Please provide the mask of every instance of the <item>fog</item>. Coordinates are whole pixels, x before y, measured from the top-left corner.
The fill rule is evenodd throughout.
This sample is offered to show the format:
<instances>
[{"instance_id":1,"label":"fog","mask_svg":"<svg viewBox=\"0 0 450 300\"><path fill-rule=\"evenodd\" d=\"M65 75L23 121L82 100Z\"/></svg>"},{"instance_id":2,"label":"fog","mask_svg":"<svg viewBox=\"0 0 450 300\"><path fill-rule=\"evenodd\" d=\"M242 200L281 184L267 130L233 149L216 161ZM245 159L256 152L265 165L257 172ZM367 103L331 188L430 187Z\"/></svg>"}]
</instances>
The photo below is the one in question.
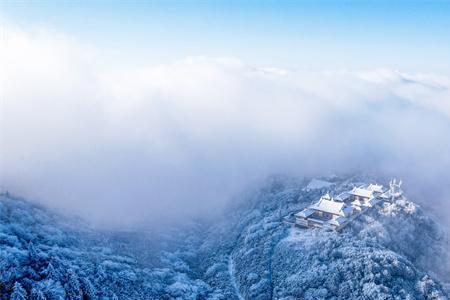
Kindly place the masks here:
<instances>
[{"instance_id":1,"label":"fog","mask_svg":"<svg viewBox=\"0 0 450 300\"><path fill-rule=\"evenodd\" d=\"M1 133L0 163L2 188L58 209L81 215L94 222L119 222L125 224L211 215L218 212L246 187L275 173L304 176L361 171L389 178L395 176L403 178L407 190L416 195L422 203L443 214L450 210L446 190L450 177L450 78L438 74L406 73L388 68L372 70L326 70L322 72L310 72L249 65L237 58L209 57L186 57L164 65L147 64L144 56L139 66L124 66L119 59L104 59L102 50L60 34L43 30L30 32L10 27L0 45Z\"/></svg>"}]
</instances>

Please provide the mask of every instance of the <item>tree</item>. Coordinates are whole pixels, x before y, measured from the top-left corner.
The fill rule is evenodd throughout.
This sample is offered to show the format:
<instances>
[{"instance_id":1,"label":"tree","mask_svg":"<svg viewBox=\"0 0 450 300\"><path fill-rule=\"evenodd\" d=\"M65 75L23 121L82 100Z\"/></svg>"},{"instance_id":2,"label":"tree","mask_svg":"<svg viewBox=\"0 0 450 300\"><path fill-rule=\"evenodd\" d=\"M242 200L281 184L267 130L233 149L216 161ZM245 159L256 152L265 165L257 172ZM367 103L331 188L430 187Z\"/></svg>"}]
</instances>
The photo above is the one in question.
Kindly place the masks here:
<instances>
[{"instance_id":1,"label":"tree","mask_svg":"<svg viewBox=\"0 0 450 300\"><path fill-rule=\"evenodd\" d=\"M55 280L59 280L59 277L53 266L54 265L50 262L47 266L48 267L44 270L42 276L43 274L46 278Z\"/></svg>"},{"instance_id":2,"label":"tree","mask_svg":"<svg viewBox=\"0 0 450 300\"><path fill-rule=\"evenodd\" d=\"M33 243L34 242L29 242L28 247L28 251L29 257L31 261L32 262L36 262L38 259L38 257L36 249Z\"/></svg>"},{"instance_id":3,"label":"tree","mask_svg":"<svg viewBox=\"0 0 450 300\"><path fill-rule=\"evenodd\" d=\"M45 280L40 282L41 289L44 293L47 299L50 300L55 300L66 299L66 293L63 287L59 281L55 281L52 279L47 279Z\"/></svg>"},{"instance_id":4,"label":"tree","mask_svg":"<svg viewBox=\"0 0 450 300\"><path fill-rule=\"evenodd\" d=\"M45 300L47 299L44 294L40 289L35 287L31 291L30 300Z\"/></svg>"},{"instance_id":5,"label":"tree","mask_svg":"<svg viewBox=\"0 0 450 300\"><path fill-rule=\"evenodd\" d=\"M28 299L27 293L26 291L19 282L16 282L14 286L13 291L11 295L11 300L24 300Z\"/></svg>"},{"instance_id":6,"label":"tree","mask_svg":"<svg viewBox=\"0 0 450 300\"><path fill-rule=\"evenodd\" d=\"M82 296L81 289L77 274L71 269L69 269L68 274L69 272L69 277L67 282L64 287L65 287L66 294L68 299L71 300L82 300Z\"/></svg>"},{"instance_id":7,"label":"tree","mask_svg":"<svg viewBox=\"0 0 450 300\"><path fill-rule=\"evenodd\" d=\"M92 299L96 299L96 291L94 287L90 281L86 278L81 278L80 282L81 284L81 288L83 296L83 299L89 300Z\"/></svg>"}]
</instances>

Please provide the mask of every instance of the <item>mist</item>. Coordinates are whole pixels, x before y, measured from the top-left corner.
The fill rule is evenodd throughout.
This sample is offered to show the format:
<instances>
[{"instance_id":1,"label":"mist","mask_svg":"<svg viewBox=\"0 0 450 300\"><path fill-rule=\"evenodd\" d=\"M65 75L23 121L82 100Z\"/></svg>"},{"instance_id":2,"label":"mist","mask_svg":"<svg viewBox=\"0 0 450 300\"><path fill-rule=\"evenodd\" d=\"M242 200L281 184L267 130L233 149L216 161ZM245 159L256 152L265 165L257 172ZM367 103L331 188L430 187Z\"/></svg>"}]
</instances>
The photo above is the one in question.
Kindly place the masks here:
<instances>
[{"instance_id":1,"label":"mist","mask_svg":"<svg viewBox=\"0 0 450 300\"><path fill-rule=\"evenodd\" d=\"M104 59L102 50L48 30L26 31L10 26L0 44L1 94L1 119L0 164L2 188L55 208L80 215L93 222L129 224L162 220L176 220L217 214L245 187L275 173L297 176L312 176L354 172L374 173L387 178L395 176L404 179L408 190L420 196L418 200L443 215L450 210L445 191L450 175L450 78L438 74L410 73L384 68L372 70L326 70L319 72L250 65L238 58L218 57L186 57L167 64L153 65L142 58L142 64L125 66L119 59Z\"/></svg>"}]
</instances>

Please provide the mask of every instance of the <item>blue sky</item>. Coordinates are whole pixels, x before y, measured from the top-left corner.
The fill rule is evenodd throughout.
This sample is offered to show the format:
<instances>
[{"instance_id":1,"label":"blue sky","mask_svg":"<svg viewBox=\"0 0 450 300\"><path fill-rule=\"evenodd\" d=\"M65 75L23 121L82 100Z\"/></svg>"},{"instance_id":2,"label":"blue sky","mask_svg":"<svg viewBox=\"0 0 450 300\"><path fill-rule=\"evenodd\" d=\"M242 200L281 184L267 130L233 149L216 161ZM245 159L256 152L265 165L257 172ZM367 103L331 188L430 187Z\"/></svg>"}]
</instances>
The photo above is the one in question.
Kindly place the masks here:
<instances>
[{"instance_id":1,"label":"blue sky","mask_svg":"<svg viewBox=\"0 0 450 300\"><path fill-rule=\"evenodd\" d=\"M126 64L161 63L172 61L188 56L235 57L254 65L301 69L307 70L392 68L407 71L450 73L450 1L225 1L136 1L132 2L118 1L76 1L72 2L42 1L3 1L0 5L1 14L7 21L23 27L42 27L65 34L78 41L98 48L108 57Z\"/></svg>"}]
</instances>

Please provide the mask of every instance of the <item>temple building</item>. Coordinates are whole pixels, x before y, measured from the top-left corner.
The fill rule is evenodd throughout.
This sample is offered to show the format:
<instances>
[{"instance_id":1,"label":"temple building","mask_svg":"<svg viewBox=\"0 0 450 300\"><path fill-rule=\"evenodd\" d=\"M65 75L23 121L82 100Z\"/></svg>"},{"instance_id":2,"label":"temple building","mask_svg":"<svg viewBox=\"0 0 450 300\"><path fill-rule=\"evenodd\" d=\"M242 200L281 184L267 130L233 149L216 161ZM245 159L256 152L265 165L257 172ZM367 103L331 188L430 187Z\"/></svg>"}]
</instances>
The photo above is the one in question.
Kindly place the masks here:
<instances>
[{"instance_id":1,"label":"temple building","mask_svg":"<svg viewBox=\"0 0 450 300\"><path fill-rule=\"evenodd\" d=\"M318 202L301 211L295 215L296 219L296 224L303 227L321 227L335 230L339 230L346 226L349 222L349 218L353 212L353 208L345 203L343 202L335 201L328 193L327 195L322 196Z\"/></svg>"}]
</instances>

